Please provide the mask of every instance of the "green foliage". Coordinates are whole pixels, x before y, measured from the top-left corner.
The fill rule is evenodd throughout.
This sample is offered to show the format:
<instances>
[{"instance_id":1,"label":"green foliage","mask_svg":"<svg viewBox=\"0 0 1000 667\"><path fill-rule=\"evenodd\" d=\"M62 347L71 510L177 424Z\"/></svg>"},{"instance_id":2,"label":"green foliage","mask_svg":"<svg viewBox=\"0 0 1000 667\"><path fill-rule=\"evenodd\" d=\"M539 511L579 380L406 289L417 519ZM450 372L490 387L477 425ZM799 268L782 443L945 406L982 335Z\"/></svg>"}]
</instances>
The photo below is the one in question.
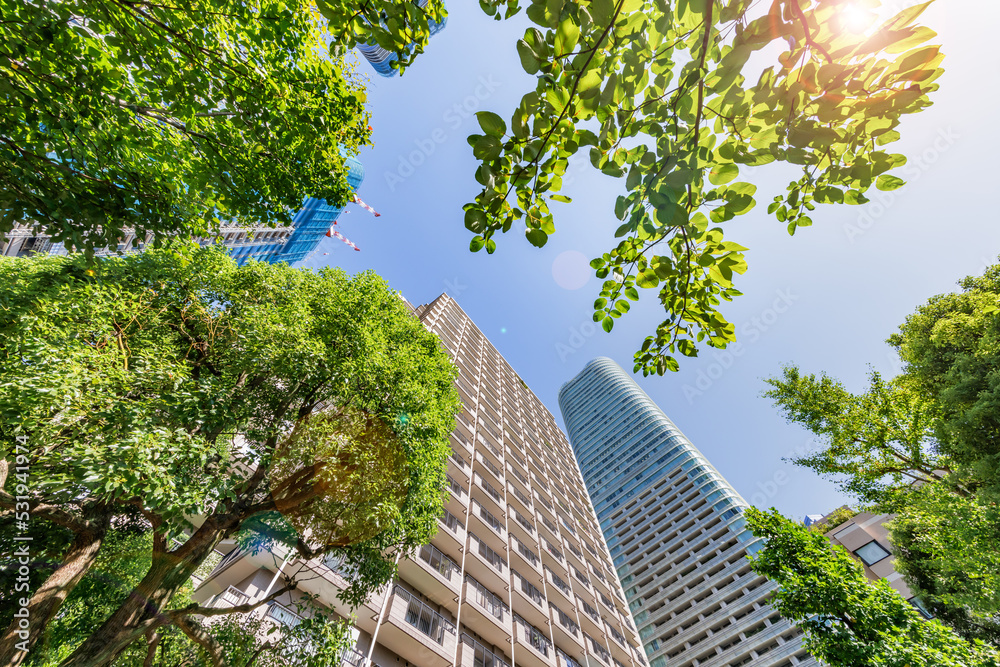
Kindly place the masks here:
<instances>
[{"instance_id":1,"label":"green foliage","mask_svg":"<svg viewBox=\"0 0 1000 667\"><path fill-rule=\"evenodd\" d=\"M988 637L1000 645L1000 626L997 622L1000 605L1000 511L994 503L985 503L975 496L964 496L953 493L944 484L931 484L915 490L908 496L906 506L888 526L896 558L895 567L906 579L914 593L920 595L934 615L953 625L963 634Z\"/></svg>"},{"instance_id":2,"label":"green foliage","mask_svg":"<svg viewBox=\"0 0 1000 667\"><path fill-rule=\"evenodd\" d=\"M961 292L933 297L913 314L889 340L905 363L902 373L889 382L873 373L870 386L863 394L852 394L830 376L803 375L794 367L785 369L782 376L768 380L771 389L764 395L772 399L790 422L799 424L819 437L822 447L793 461L838 481L844 491L873 506L872 510L896 514L890 526L898 570L932 613L967 638L980 638L1000 646L1000 571L997 499L1000 480L997 464L1000 438L997 418L1000 341L1000 266L992 266L982 276L963 279Z\"/></svg>"},{"instance_id":3,"label":"green foliage","mask_svg":"<svg viewBox=\"0 0 1000 667\"><path fill-rule=\"evenodd\" d=\"M642 289L655 289L667 316L635 355L635 370L660 374L679 367L675 354L695 356L698 342L720 348L735 340L735 327L720 314L718 305L739 295L733 277L746 271L745 247L723 238L723 224L754 209L756 185L739 177L742 169L777 162L800 166L803 174L767 207L790 232L813 224L809 214L822 203L863 204L872 185L889 191L903 182L887 173L907 159L886 149L899 138L899 119L928 107L943 55L927 43L936 33L914 23L929 2L904 10L872 31L853 32L843 19L848 0L775 0L764 16L753 15L750 0L720 0L670 3L665 0L530 0L525 13L533 23L516 46L523 68L538 81L511 116L506 134L491 114L482 134L470 136L483 190L466 208L465 226L475 234L470 249L495 251L494 236L522 220L528 242L541 247L556 229L548 201L568 201L560 192L570 158L587 147L594 168L626 182L615 206L618 246L591 262L597 276L605 280L593 317L608 332ZM518 0L481 0L485 12L498 18L518 12ZM752 55L784 46L775 64L756 73L747 65Z\"/></svg>"},{"instance_id":4,"label":"green foliage","mask_svg":"<svg viewBox=\"0 0 1000 667\"><path fill-rule=\"evenodd\" d=\"M342 150L353 152L370 140L364 91L337 60L331 62L317 16L307 3L272 0L193 0L181 3L121 2L87 0L73 3L19 2L5 7L0 37L7 50L0 73L0 96L5 109L0 125L0 235L19 224L43 229L55 240L77 249L115 248L132 229L140 242L150 234L158 243L173 237L209 236L221 223L285 225L307 195L342 204L351 195Z\"/></svg>"},{"instance_id":5,"label":"green foliage","mask_svg":"<svg viewBox=\"0 0 1000 667\"><path fill-rule=\"evenodd\" d=\"M932 403L898 382L886 381L877 373L871 373L869 390L859 395L851 394L836 380L826 375L804 375L794 365L784 368L782 377L765 380L772 388L763 395L772 400L789 422L799 424L816 435L825 446L809 454L792 459L793 463L810 468L822 475L837 480L843 491L867 503L881 503L886 507L891 506L898 494L907 491L912 483L939 480L949 468L948 458L940 454L933 436L934 408Z\"/></svg>"},{"instance_id":6,"label":"green foliage","mask_svg":"<svg viewBox=\"0 0 1000 667\"><path fill-rule=\"evenodd\" d=\"M378 276L366 271L351 278L339 270L307 271L253 262L239 268L220 248L181 247L98 261L94 266L83 256L0 259L0 433L5 453L12 451L15 436L28 436L33 502L80 514L98 508L136 507L154 525L152 566L141 584L157 591L178 588L211 552L216 543L246 527L281 527L272 536L308 558L335 550L355 575L342 597L356 606L394 574L395 557L429 541L441 511L448 442L459 403L452 383L456 372L443 348ZM172 537L183 545L166 549Z\"/></svg>"},{"instance_id":7,"label":"green foliage","mask_svg":"<svg viewBox=\"0 0 1000 667\"><path fill-rule=\"evenodd\" d=\"M968 469L967 474L982 482L987 501L1000 501L1000 265L993 265L979 277L971 276L960 281L961 291L934 297L912 314L888 342L896 348L904 364L904 375L914 388L935 402L940 412L936 430L941 449L960 465Z\"/></svg>"},{"instance_id":8,"label":"green foliage","mask_svg":"<svg viewBox=\"0 0 1000 667\"><path fill-rule=\"evenodd\" d=\"M776 510L764 511L752 508L744 514L754 535L765 540L765 547L753 560L753 570L780 585L770 601L783 616L794 622L806 632L805 644L812 655L832 667L994 667L1000 663L1000 654L980 642L967 642L938 620L927 621L884 580L870 582L859 563L841 547L830 544L826 538L780 515Z\"/></svg>"},{"instance_id":9,"label":"green foliage","mask_svg":"<svg viewBox=\"0 0 1000 667\"><path fill-rule=\"evenodd\" d=\"M418 55L422 53L430 38L429 20L441 24L446 20L447 12L443 0L422 0L418 2L399 2L391 0L370 0L361 4L347 0L317 0L316 5L324 17L328 19L332 38L330 51L336 56L341 56L349 49L359 44L376 44L396 54L399 60L390 64L402 74Z\"/></svg>"},{"instance_id":10,"label":"green foliage","mask_svg":"<svg viewBox=\"0 0 1000 667\"><path fill-rule=\"evenodd\" d=\"M857 514L857 511L850 507L845 505L833 511L824 518L822 522L813 524L808 528L813 532L824 535L833 529L843 524Z\"/></svg>"}]
</instances>

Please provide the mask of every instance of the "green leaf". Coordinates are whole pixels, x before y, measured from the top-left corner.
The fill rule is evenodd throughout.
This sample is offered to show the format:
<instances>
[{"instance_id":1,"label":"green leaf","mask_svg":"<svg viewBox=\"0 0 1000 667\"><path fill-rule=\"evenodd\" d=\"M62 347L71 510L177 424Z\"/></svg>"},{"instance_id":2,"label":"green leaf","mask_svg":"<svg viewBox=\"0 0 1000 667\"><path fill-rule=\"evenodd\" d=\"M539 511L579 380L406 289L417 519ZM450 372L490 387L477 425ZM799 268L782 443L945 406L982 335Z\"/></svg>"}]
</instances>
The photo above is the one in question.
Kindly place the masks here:
<instances>
[{"instance_id":1,"label":"green leaf","mask_svg":"<svg viewBox=\"0 0 1000 667\"><path fill-rule=\"evenodd\" d=\"M482 249L485 245L485 240L482 236L476 235L470 242L470 251L477 252Z\"/></svg>"},{"instance_id":2,"label":"green leaf","mask_svg":"<svg viewBox=\"0 0 1000 667\"><path fill-rule=\"evenodd\" d=\"M506 132L506 125L503 119L498 115L489 111L480 111L475 113L481 127L486 134L496 137L502 137Z\"/></svg>"},{"instance_id":3,"label":"green leaf","mask_svg":"<svg viewBox=\"0 0 1000 667\"><path fill-rule=\"evenodd\" d=\"M905 181L902 179L892 175L886 174L882 174L876 180L876 188L882 191L890 191L895 190L905 185Z\"/></svg>"},{"instance_id":4,"label":"green leaf","mask_svg":"<svg viewBox=\"0 0 1000 667\"><path fill-rule=\"evenodd\" d=\"M563 56L571 52L575 47L580 36L580 28L569 15L560 24L556 32L554 44L554 48L557 56Z\"/></svg>"},{"instance_id":5,"label":"green leaf","mask_svg":"<svg viewBox=\"0 0 1000 667\"><path fill-rule=\"evenodd\" d=\"M607 316L603 318L601 323L602 327L605 332L611 332L614 325L614 322L612 318Z\"/></svg>"},{"instance_id":6,"label":"green leaf","mask_svg":"<svg viewBox=\"0 0 1000 667\"><path fill-rule=\"evenodd\" d=\"M732 163L714 166L709 174L709 181L714 185L722 185L730 182L738 176L739 172L739 167Z\"/></svg>"},{"instance_id":7,"label":"green leaf","mask_svg":"<svg viewBox=\"0 0 1000 667\"><path fill-rule=\"evenodd\" d=\"M548 235L540 229L526 229L526 236L529 242L536 247L542 248L547 243Z\"/></svg>"}]
</instances>

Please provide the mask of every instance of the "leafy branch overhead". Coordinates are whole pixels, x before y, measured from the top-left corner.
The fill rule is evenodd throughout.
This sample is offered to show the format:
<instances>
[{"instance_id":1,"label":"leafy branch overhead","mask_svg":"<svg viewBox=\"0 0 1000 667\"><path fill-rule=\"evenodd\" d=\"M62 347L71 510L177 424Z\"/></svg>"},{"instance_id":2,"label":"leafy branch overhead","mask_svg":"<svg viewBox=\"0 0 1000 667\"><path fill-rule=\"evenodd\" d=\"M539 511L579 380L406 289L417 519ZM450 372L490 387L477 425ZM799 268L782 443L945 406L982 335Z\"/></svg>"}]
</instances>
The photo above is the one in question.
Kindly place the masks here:
<instances>
[{"instance_id":1,"label":"leafy branch overhead","mask_svg":"<svg viewBox=\"0 0 1000 667\"><path fill-rule=\"evenodd\" d=\"M136 239L203 236L216 232L222 222L246 225L285 225L307 195L342 203L351 195L343 155L370 141L364 91L342 62L328 58L327 37L310 5L267 0L167 3L84 0L80 2L22 2L6 5L0 28L0 100L5 108L0 123L0 236L20 225L43 230L52 240L82 251L116 247L134 230Z\"/></svg>"},{"instance_id":2,"label":"leafy branch overhead","mask_svg":"<svg viewBox=\"0 0 1000 667\"><path fill-rule=\"evenodd\" d=\"M889 171L906 163L904 155L889 152L902 117L929 107L943 54L927 43L936 33L914 23L930 2L907 8L875 27L877 0L851 4L845 0L775 0L764 14L749 0L532 0L525 11L537 27L528 28L516 46L524 70L536 76L536 89L524 95L509 124L491 111L478 114L483 133L470 136L482 191L465 209L465 226L475 234L470 249L495 252L495 236L522 220L528 241L540 248L555 231L550 201L569 202L561 192L570 158L588 147L591 164L608 176L625 179L625 191L615 202L618 244L590 264L604 281L593 318L608 332L644 289L655 289L667 316L635 355L635 371L662 374L679 366L675 355L696 356L698 342L720 348L735 340L735 327L718 311L721 303L739 295L733 277L746 271L745 247L725 239L722 224L755 209L756 184L740 178L741 169L779 162L800 166L802 174L768 205L768 212L793 232L810 225L816 204L863 204L871 187L892 191L904 183ZM481 0L485 12L498 18L519 12L518 0ZM754 53L783 44L777 62L761 70L749 63Z\"/></svg>"}]
</instances>

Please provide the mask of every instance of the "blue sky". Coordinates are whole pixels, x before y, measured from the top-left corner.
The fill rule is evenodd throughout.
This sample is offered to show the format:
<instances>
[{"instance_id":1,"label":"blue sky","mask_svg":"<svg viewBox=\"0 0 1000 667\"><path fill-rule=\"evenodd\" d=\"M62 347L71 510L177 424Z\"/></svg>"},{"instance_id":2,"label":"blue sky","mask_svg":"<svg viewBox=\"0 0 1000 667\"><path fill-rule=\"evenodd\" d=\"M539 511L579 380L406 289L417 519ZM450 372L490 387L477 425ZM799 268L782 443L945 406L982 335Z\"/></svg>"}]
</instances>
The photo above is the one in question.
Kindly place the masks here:
<instances>
[{"instance_id":1,"label":"blue sky","mask_svg":"<svg viewBox=\"0 0 1000 667\"><path fill-rule=\"evenodd\" d=\"M934 107L904 121L896 149L911 159L898 173L909 184L862 207L821 207L813 214L814 226L789 237L783 224L765 215L766 202L786 185L788 172L763 166L751 177L759 186L757 210L725 225L727 238L749 247L749 271L736 284L745 293L724 311L738 331L741 347L728 353L705 349L697 359L682 359L681 372L636 380L747 500L796 516L829 511L845 501L832 484L780 460L809 444L809 434L784 422L765 398L763 380L791 362L810 372L829 371L855 390L864 388L869 367L891 375L897 364L884 341L916 306L935 294L951 291L962 276L979 273L1000 254L1000 228L989 204L1000 140L993 129L1000 96L995 85L999 62L993 45L1000 4L958 0L940 0L923 15L923 22L936 30L947 57ZM448 25L406 74L390 80L372 75L369 96L375 145L360 155L367 173L359 195L382 214L376 219L355 205L340 218L339 229L363 250L356 252L336 239L326 239L306 265L337 265L352 273L373 268L416 305L447 292L454 297L561 422L556 399L558 388L595 356L606 355L631 370L633 352L663 316L651 289L609 335L593 327L590 315L600 282L582 270L583 263L614 246L614 202L625 183L595 172L585 160L570 171L572 204L554 204L557 231L542 250L529 245L518 228L498 239L496 254L470 253L461 207L479 192L468 135L479 131L473 112L487 108L506 118L534 83L520 68L514 44L526 26L524 17L500 24L482 14L474 2L451 0Z\"/></svg>"}]
</instances>

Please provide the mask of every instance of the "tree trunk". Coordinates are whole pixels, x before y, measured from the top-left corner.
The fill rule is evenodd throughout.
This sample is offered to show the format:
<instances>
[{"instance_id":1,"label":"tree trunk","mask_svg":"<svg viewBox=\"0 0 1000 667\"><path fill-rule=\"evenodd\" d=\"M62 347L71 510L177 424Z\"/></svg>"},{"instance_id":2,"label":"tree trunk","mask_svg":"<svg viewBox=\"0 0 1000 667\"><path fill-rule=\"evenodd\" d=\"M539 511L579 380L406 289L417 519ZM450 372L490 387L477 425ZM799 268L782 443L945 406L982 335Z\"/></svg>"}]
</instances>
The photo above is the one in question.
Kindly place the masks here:
<instances>
[{"instance_id":1,"label":"tree trunk","mask_svg":"<svg viewBox=\"0 0 1000 667\"><path fill-rule=\"evenodd\" d=\"M152 565L147 573L118 609L65 660L59 667L98 667L110 664L120 652L152 630L168 621L159 614L220 541L226 537L238 527L241 517L232 514L211 517L175 552L154 552Z\"/></svg>"},{"instance_id":2,"label":"tree trunk","mask_svg":"<svg viewBox=\"0 0 1000 667\"><path fill-rule=\"evenodd\" d=\"M49 624L56 615L68 595L90 569L94 563L108 531L110 518L109 514L101 514L91 519L87 528L77 532L74 540L59 566L44 582L29 600L27 608L26 628L20 628L20 620L16 616L0 638L0 667L16 667L23 664L31 655L31 651L41 645Z\"/></svg>"}]
</instances>

